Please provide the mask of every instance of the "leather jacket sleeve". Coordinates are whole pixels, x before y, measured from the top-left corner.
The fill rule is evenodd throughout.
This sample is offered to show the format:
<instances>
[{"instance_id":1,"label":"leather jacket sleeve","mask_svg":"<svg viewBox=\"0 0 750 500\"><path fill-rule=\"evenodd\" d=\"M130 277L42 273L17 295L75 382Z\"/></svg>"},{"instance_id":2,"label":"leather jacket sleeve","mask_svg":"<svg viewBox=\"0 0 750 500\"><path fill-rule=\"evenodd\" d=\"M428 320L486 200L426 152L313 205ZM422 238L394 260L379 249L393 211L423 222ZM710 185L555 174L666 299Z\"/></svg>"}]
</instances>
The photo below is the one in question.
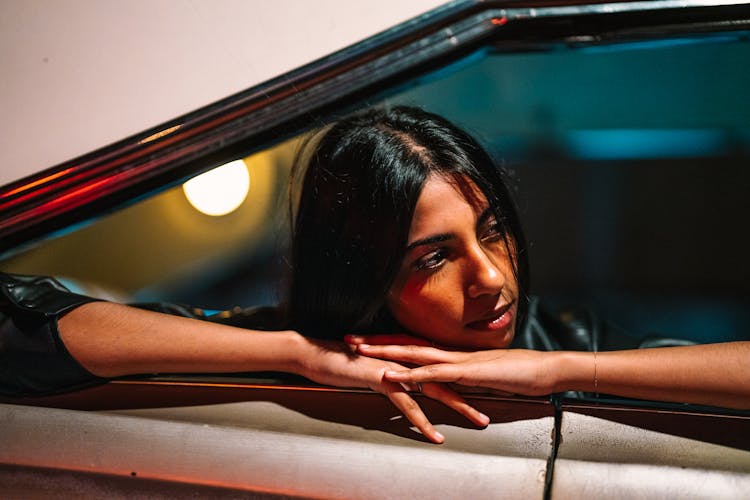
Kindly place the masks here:
<instances>
[{"instance_id":1,"label":"leather jacket sleeve","mask_svg":"<svg viewBox=\"0 0 750 500\"><path fill-rule=\"evenodd\" d=\"M72 293L53 278L45 277L11 275L0 272L0 396L15 396L42 395L80 388L105 381L86 370L72 357L59 337L56 320L74 308L97 299Z\"/></svg>"},{"instance_id":2,"label":"leather jacket sleeve","mask_svg":"<svg viewBox=\"0 0 750 500\"><path fill-rule=\"evenodd\" d=\"M76 307L99 299L73 293L55 279L49 277L12 275L0 272L0 396L10 397L46 395L73 390L102 383L108 380L96 376L88 371L73 358L60 338L57 326L58 319ZM132 304L132 306L168 314L209 321L245 328L268 330L278 329L279 310L271 307L241 308L209 315L204 310L177 304L160 303Z\"/></svg>"}]
</instances>

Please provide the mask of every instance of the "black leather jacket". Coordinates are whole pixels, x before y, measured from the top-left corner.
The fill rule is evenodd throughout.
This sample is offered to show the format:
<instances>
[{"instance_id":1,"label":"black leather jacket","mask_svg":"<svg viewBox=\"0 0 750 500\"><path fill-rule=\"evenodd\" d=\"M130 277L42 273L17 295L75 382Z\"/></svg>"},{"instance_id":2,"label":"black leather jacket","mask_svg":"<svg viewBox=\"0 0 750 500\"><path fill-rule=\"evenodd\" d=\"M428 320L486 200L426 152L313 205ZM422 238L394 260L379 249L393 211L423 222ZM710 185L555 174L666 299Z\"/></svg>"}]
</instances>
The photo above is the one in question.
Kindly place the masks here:
<instances>
[{"instance_id":1,"label":"black leather jacket","mask_svg":"<svg viewBox=\"0 0 750 500\"><path fill-rule=\"evenodd\" d=\"M60 338L57 326L58 318L78 306L98 299L72 293L57 281L49 277L23 276L0 273L0 396L18 396L43 395L73 390L105 382L82 367L71 355ZM527 322L517 333L511 347L549 351L554 350L571 350L586 351L624 349L682 344L680 340L654 338L638 339L601 321L593 314L583 309L562 311L554 314L542 308L536 298L531 299ZM275 321L272 308L238 310L207 316L202 310L171 304L142 304L136 306L167 313L242 327L268 329Z\"/></svg>"},{"instance_id":2,"label":"black leather jacket","mask_svg":"<svg viewBox=\"0 0 750 500\"><path fill-rule=\"evenodd\" d=\"M70 390L105 381L84 369L70 354L59 337L56 320L71 309L95 299L72 293L52 278L11 275L0 273L0 396L15 396L45 394L65 390Z\"/></svg>"}]
</instances>

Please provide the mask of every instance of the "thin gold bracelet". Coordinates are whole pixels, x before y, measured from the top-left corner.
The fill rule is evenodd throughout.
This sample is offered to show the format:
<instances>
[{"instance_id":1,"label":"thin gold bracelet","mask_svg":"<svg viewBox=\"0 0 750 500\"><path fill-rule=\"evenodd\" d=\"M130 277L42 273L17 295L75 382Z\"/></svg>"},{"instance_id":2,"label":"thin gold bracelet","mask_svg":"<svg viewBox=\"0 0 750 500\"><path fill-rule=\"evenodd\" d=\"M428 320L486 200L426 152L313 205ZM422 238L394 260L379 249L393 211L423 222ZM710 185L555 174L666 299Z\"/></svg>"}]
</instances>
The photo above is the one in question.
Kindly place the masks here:
<instances>
[{"instance_id":1,"label":"thin gold bracelet","mask_svg":"<svg viewBox=\"0 0 750 500\"><path fill-rule=\"evenodd\" d=\"M598 393L598 384L597 363L597 351L593 351L594 357L594 391L597 395Z\"/></svg>"}]
</instances>

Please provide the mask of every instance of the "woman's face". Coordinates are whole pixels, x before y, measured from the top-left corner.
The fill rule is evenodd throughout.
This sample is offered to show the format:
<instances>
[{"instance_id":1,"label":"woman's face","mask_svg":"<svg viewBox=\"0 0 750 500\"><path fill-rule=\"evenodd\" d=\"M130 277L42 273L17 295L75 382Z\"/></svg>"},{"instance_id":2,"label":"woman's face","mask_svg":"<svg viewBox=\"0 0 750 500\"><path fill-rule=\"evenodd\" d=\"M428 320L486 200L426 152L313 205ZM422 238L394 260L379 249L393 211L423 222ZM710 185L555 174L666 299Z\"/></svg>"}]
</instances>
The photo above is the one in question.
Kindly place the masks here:
<instances>
[{"instance_id":1,"label":"woman's face","mask_svg":"<svg viewBox=\"0 0 750 500\"><path fill-rule=\"evenodd\" d=\"M518 289L507 247L486 199L473 183L469 187L475 190L475 203L470 203L450 178L433 175L428 178L419 197L410 229L406 253L394 283L388 293L387 304L390 312L400 324L409 331L441 345L472 348L506 348L513 339L518 301Z\"/></svg>"}]
</instances>

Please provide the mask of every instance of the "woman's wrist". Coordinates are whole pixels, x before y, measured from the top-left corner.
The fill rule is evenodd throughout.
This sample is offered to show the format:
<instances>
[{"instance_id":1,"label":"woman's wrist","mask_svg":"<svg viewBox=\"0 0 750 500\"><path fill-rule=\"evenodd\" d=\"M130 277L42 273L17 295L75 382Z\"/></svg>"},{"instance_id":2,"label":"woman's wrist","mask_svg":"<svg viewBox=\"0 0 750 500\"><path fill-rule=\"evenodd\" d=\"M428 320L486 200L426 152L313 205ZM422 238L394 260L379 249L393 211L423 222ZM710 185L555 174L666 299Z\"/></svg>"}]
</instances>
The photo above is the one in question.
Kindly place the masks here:
<instances>
[{"instance_id":1,"label":"woman's wrist","mask_svg":"<svg viewBox=\"0 0 750 500\"><path fill-rule=\"evenodd\" d=\"M552 357L549 370L553 375L552 392L579 391L596 392L597 378L596 353L589 352L565 351L551 352Z\"/></svg>"},{"instance_id":2,"label":"woman's wrist","mask_svg":"<svg viewBox=\"0 0 750 500\"><path fill-rule=\"evenodd\" d=\"M278 370L304 376L306 360L311 355L310 350L310 345L308 339L303 336L298 332L293 330L285 330L283 331L273 332L281 340L282 344L280 347L282 354L279 359L281 365Z\"/></svg>"},{"instance_id":3,"label":"woman's wrist","mask_svg":"<svg viewBox=\"0 0 750 500\"><path fill-rule=\"evenodd\" d=\"M341 386L344 381L348 384L352 383L352 378L340 378L341 373L347 371L352 352L349 347L340 342L322 340L306 337L296 331L286 331L289 363L285 371L302 376L317 383Z\"/></svg>"}]
</instances>

